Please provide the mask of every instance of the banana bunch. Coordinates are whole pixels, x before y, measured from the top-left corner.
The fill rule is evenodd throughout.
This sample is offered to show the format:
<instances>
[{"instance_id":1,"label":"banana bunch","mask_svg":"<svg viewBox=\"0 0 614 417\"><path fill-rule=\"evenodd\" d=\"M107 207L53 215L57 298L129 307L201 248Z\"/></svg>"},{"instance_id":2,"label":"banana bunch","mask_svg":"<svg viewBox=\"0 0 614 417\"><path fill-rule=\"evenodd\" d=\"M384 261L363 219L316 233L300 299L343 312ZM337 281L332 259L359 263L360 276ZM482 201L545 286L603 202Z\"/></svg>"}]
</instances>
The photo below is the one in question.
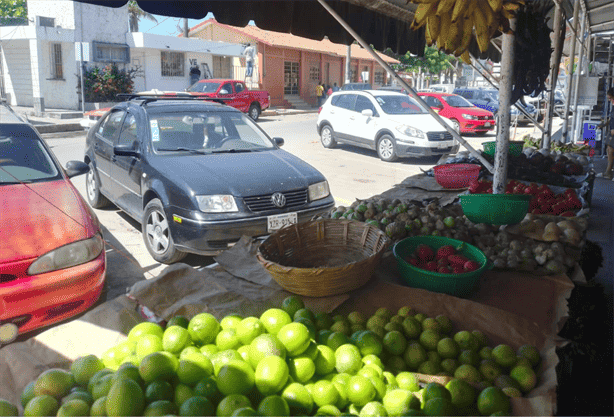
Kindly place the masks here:
<instances>
[{"instance_id":1,"label":"banana bunch","mask_svg":"<svg viewBox=\"0 0 614 417\"><path fill-rule=\"evenodd\" d=\"M426 44L430 46L436 44L439 49L460 58L465 62L471 64L468 48L474 36L481 52L486 52L491 39L498 30L508 34L510 30L509 19L514 18L516 10L523 4L525 0L408 0L418 5L411 27L415 30L425 25Z\"/></svg>"}]
</instances>

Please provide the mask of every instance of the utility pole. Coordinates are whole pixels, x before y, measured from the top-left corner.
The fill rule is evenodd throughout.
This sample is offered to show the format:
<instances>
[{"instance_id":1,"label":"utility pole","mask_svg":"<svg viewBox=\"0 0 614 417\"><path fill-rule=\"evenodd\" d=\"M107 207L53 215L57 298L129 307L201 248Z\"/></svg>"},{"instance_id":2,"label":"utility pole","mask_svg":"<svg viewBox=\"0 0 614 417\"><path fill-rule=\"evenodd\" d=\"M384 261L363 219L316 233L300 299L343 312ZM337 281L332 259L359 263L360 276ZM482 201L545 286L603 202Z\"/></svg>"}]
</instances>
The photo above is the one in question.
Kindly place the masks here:
<instances>
[{"instance_id":1,"label":"utility pole","mask_svg":"<svg viewBox=\"0 0 614 417\"><path fill-rule=\"evenodd\" d=\"M351 44L347 45L347 49L345 67L345 84L347 84L351 82L350 74L351 70Z\"/></svg>"},{"instance_id":2,"label":"utility pole","mask_svg":"<svg viewBox=\"0 0 614 417\"><path fill-rule=\"evenodd\" d=\"M188 20L189 19L185 18L183 20L183 35L186 40L189 36L189 33Z\"/></svg>"}]
</instances>

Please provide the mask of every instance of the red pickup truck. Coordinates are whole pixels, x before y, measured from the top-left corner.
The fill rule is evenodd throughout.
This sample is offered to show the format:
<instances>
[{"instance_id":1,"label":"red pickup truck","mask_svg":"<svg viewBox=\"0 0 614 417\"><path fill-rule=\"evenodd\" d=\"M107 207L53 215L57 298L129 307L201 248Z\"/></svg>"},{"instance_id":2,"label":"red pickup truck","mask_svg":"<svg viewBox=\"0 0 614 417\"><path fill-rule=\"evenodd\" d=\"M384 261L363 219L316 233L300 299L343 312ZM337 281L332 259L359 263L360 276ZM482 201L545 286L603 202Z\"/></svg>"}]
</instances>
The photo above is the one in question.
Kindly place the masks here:
<instances>
[{"instance_id":1,"label":"red pickup truck","mask_svg":"<svg viewBox=\"0 0 614 417\"><path fill-rule=\"evenodd\" d=\"M248 114L253 120L257 120L263 110L267 109L270 105L270 94L265 91L249 90L244 82L236 80L214 79L204 79L197 82L186 90L192 95L222 99L224 103Z\"/></svg>"}]
</instances>

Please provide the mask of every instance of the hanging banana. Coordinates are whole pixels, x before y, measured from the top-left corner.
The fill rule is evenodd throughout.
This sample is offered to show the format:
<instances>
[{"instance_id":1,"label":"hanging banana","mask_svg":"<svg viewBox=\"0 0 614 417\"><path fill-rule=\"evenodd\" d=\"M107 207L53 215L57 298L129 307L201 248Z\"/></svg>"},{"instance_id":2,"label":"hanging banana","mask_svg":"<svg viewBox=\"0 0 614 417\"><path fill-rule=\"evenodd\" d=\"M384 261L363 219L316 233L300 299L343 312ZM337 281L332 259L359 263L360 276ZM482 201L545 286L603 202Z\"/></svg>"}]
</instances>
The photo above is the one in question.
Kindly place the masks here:
<instances>
[{"instance_id":1,"label":"hanging banana","mask_svg":"<svg viewBox=\"0 0 614 417\"><path fill-rule=\"evenodd\" d=\"M509 20L515 17L521 5L525 4L525 0L407 0L418 5L411 27L415 30L425 25L425 38L427 45L431 46L436 44L437 48L448 53L452 53L466 62L471 62L467 51L472 39L476 40L480 51L485 52L488 48L491 39L499 33L511 33Z\"/></svg>"}]
</instances>

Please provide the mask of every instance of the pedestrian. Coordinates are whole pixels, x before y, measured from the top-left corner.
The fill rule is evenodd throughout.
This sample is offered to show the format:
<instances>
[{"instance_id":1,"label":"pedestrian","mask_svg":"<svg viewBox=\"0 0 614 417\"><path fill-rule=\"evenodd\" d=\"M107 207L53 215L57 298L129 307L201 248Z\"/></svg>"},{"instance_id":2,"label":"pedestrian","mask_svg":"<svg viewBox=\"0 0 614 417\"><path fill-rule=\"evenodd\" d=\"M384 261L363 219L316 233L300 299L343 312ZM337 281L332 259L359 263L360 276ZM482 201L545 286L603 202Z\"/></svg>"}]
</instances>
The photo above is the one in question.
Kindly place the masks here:
<instances>
[{"instance_id":1,"label":"pedestrian","mask_svg":"<svg viewBox=\"0 0 614 417\"><path fill-rule=\"evenodd\" d=\"M327 97L331 95L333 92L332 87L329 85L327 85L326 93Z\"/></svg>"},{"instance_id":2,"label":"pedestrian","mask_svg":"<svg viewBox=\"0 0 614 417\"><path fill-rule=\"evenodd\" d=\"M332 91L335 92L339 91L340 89L337 84L336 82L335 82L332 88Z\"/></svg>"},{"instance_id":3,"label":"pedestrian","mask_svg":"<svg viewBox=\"0 0 614 417\"><path fill-rule=\"evenodd\" d=\"M246 78L251 77L253 72L254 60L256 51L255 50L254 46L253 46L249 43L247 43L243 53L246 59Z\"/></svg>"},{"instance_id":4,"label":"pedestrian","mask_svg":"<svg viewBox=\"0 0 614 417\"><path fill-rule=\"evenodd\" d=\"M196 64L194 64L191 68L189 73L190 79L190 86L194 84L199 80L201 75L201 71L200 70Z\"/></svg>"},{"instance_id":5,"label":"pedestrian","mask_svg":"<svg viewBox=\"0 0 614 417\"><path fill-rule=\"evenodd\" d=\"M607 137L605 140L608 163L606 170L602 173L597 174L597 176L605 179L612 180L613 176L614 158L614 115L610 115L609 124L607 120L601 125L601 127L606 126L608 127L606 131ZM614 107L614 88L611 87L607 92L607 98ZM602 136L606 137L605 133L604 135Z\"/></svg>"},{"instance_id":6,"label":"pedestrian","mask_svg":"<svg viewBox=\"0 0 614 417\"><path fill-rule=\"evenodd\" d=\"M320 107L322 106L322 101L324 89L324 85L321 83L319 83L316 87L317 106Z\"/></svg>"}]
</instances>

